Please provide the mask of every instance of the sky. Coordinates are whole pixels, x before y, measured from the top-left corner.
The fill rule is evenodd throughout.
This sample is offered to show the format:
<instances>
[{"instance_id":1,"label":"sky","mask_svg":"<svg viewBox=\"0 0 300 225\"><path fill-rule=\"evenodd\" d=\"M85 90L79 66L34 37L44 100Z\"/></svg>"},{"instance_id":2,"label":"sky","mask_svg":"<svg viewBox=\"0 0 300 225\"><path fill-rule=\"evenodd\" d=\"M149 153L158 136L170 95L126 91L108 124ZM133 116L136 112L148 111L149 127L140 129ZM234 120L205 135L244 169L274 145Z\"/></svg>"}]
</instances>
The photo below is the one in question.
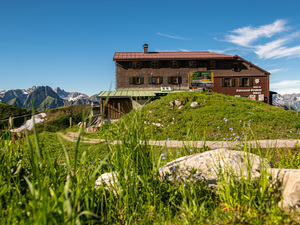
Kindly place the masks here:
<instances>
[{"instance_id":1,"label":"sky","mask_svg":"<svg viewBox=\"0 0 300 225\"><path fill-rule=\"evenodd\" d=\"M232 55L238 55L271 73L270 80L270 90L283 94L292 93L300 93L300 0L254 0L250 1L222 0L209 1L197 0L180 1L176 0L112 0L108 1L96 0L0 0L0 90L25 89L35 86L49 86L53 88L59 87L69 92L76 91L91 95L107 90L115 90L115 66L113 58L115 52L141 52L143 44L147 43L150 51L208 51Z\"/></svg>"}]
</instances>

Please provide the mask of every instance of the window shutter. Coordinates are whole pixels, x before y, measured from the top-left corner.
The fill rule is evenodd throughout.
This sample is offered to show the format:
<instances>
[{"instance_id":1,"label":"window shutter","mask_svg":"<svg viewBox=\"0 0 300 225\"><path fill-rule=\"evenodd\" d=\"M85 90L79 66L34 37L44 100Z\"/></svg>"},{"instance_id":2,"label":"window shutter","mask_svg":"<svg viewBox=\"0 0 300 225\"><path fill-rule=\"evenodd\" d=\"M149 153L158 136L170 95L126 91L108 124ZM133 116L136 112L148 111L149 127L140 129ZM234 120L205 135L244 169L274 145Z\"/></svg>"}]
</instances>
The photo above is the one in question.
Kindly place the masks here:
<instances>
[{"instance_id":1,"label":"window shutter","mask_svg":"<svg viewBox=\"0 0 300 225\"><path fill-rule=\"evenodd\" d=\"M132 68L132 61L129 61L128 64L128 68Z\"/></svg>"},{"instance_id":2,"label":"window shutter","mask_svg":"<svg viewBox=\"0 0 300 225\"><path fill-rule=\"evenodd\" d=\"M152 77L148 77L148 83L151 84L152 84Z\"/></svg>"},{"instance_id":3,"label":"window shutter","mask_svg":"<svg viewBox=\"0 0 300 225\"><path fill-rule=\"evenodd\" d=\"M182 82L182 77L180 76L178 76L178 83L181 84Z\"/></svg>"},{"instance_id":4,"label":"window shutter","mask_svg":"<svg viewBox=\"0 0 300 225\"><path fill-rule=\"evenodd\" d=\"M162 84L163 82L163 77L159 77L159 84Z\"/></svg>"},{"instance_id":5,"label":"window shutter","mask_svg":"<svg viewBox=\"0 0 300 225\"><path fill-rule=\"evenodd\" d=\"M166 61L166 68L170 68L170 61Z\"/></svg>"},{"instance_id":6,"label":"window shutter","mask_svg":"<svg viewBox=\"0 0 300 225\"><path fill-rule=\"evenodd\" d=\"M235 78L232 78L231 81L231 86L234 87L235 87Z\"/></svg>"},{"instance_id":7,"label":"window shutter","mask_svg":"<svg viewBox=\"0 0 300 225\"><path fill-rule=\"evenodd\" d=\"M224 78L221 78L221 86L224 87L225 85L225 83Z\"/></svg>"},{"instance_id":8,"label":"window shutter","mask_svg":"<svg viewBox=\"0 0 300 225\"><path fill-rule=\"evenodd\" d=\"M160 61L158 61L158 68L161 68L162 66L162 62Z\"/></svg>"},{"instance_id":9,"label":"window shutter","mask_svg":"<svg viewBox=\"0 0 300 225\"><path fill-rule=\"evenodd\" d=\"M144 62L142 61L140 61L139 64L139 68L143 68L143 66Z\"/></svg>"},{"instance_id":10,"label":"window shutter","mask_svg":"<svg viewBox=\"0 0 300 225\"><path fill-rule=\"evenodd\" d=\"M239 87L242 87L242 78L239 78Z\"/></svg>"},{"instance_id":11,"label":"window shutter","mask_svg":"<svg viewBox=\"0 0 300 225\"><path fill-rule=\"evenodd\" d=\"M129 84L133 84L133 78L131 77L129 77Z\"/></svg>"},{"instance_id":12,"label":"window shutter","mask_svg":"<svg viewBox=\"0 0 300 225\"><path fill-rule=\"evenodd\" d=\"M151 61L148 61L148 68L151 68Z\"/></svg>"},{"instance_id":13,"label":"window shutter","mask_svg":"<svg viewBox=\"0 0 300 225\"><path fill-rule=\"evenodd\" d=\"M140 84L144 84L144 77L140 77Z\"/></svg>"},{"instance_id":14,"label":"window shutter","mask_svg":"<svg viewBox=\"0 0 300 225\"><path fill-rule=\"evenodd\" d=\"M168 84L171 84L171 77L167 77L167 80Z\"/></svg>"},{"instance_id":15,"label":"window shutter","mask_svg":"<svg viewBox=\"0 0 300 225\"><path fill-rule=\"evenodd\" d=\"M249 78L249 86L253 86L253 78L251 78L253 77Z\"/></svg>"}]
</instances>

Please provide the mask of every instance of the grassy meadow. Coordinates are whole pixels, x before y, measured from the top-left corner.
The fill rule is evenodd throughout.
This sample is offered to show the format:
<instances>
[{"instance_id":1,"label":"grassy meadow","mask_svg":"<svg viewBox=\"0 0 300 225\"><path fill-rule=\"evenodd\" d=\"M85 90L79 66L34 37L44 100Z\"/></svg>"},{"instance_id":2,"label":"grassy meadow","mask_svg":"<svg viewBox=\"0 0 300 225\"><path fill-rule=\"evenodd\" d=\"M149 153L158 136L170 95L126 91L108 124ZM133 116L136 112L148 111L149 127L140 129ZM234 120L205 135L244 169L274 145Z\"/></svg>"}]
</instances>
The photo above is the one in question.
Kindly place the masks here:
<instances>
[{"instance_id":1,"label":"grassy meadow","mask_svg":"<svg viewBox=\"0 0 300 225\"><path fill-rule=\"evenodd\" d=\"M247 101L240 99L253 114L245 112L241 115L230 113L228 106L222 111L215 111L216 115L211 120L211 128L208 123L203 132L198 131L198 126L190 126L185 137L181 137L180 127L173 133L173 127L160 131L144 122L147 117L150 122L152 117L159 116L154 107L167 111L168 113L160 115L161 118L176 115L187 123L189 120L175 110L166 106L169 102L169 96L160 101L154 102L139 110L134 111L115 124L109 125L101 133L90 135L91 137L104 137L108 140L121 140L122 144L112 145L106 142L96 144L82 143L80 137L88 135L78 128L78 138L76 143L63 140L54 132L42 131L27 132L25 138L14 139L9 132L0 132L0 224L7 224L300 224L300 218L297 212L285 212L277 205L281 198L279 187L267 185L269 179L266 170L262 168L260 180L254 180L243 178L239 181L221 175L218 190L210 189L205 181L192 182L194 170L187 179L176 178L174 182L167 177L158 180L159 169L169 161L184 156L209 150L209 148L196 148L192 146L186 146L182 148L172 148L147 145L147 140L188 139L200 139L228 140L233 139L241 142L241 150L257 154L269 160L276 167L300 169L299 148L291 149L262 149L249 147L243 141L261 138L255 131L260 121L265 125L273 118L280 124L272 124L273 128L270 132L269 137L281 134L294 134L283 130L282 126L286 126L292 132L298 132L297 113L286 112L293 118L279 117L280 113L272 115L270 108L260 103L255 108ZM118 182L111 187L102 186L95 189L94 182L102 173L116 171ZM196 99L207 98L206 103L201 108L208 107L213 95L216 99L224 97L213 94L203 95L195 93ZM196 121L195 109L186 108L194 115L189 118ZM256 115L256 111L263 111L266 118ZM210 137L211 129L217 133ZM186 102L195 100L186 98ZM211 118L208 113L204 118ZM268 133L262 129L264 136ZM282 127L277 132L277 126ZM235 104L226 102L223 104Z\"/></svg>"}]
</instances>

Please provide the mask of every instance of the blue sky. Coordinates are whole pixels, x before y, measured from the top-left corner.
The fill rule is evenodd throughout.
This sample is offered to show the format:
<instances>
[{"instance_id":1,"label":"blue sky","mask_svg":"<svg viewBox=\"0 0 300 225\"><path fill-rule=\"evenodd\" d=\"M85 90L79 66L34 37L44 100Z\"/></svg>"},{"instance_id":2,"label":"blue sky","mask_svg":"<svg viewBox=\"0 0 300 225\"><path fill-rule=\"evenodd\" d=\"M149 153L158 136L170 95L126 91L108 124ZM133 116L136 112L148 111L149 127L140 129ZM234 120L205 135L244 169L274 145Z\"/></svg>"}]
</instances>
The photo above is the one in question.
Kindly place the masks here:
<instances>
[{"instance_id":1,"label":"blue sky","mask_svg":"<svg viewBox=\"0 0 300 225\"><path fill-rule=\"evenodd\" d=\"M114 52L137 52L142 51L142 44L149 43L149 51L210 51L233 55L238 55L270 72L271 90L281 93L300 93L300 1L296 0L283 1L271 0L234 1L230 0L200 1L154 0L150 1L138 0L114 0L109 1L97 0L51 0L46 1L36 0L0 0L0 90L19 89L26 89L34 85L38 86L47 85L53 88L60 87L68 91L77 91L92 95L104 90L114 90L115 71L113 59Z\"/></svg>"}]
</instances>

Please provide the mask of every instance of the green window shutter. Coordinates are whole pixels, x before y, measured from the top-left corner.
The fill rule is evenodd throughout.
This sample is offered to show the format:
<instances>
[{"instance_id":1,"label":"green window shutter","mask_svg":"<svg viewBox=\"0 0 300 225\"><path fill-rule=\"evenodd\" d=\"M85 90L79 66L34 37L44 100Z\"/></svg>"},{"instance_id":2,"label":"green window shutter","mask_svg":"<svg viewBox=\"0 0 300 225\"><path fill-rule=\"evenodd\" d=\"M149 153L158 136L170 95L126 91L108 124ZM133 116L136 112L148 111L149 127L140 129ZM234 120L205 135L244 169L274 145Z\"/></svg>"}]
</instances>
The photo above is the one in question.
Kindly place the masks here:
<instances>
[{"instance_id":1,"label":"green window shutter","mask_svg":"<svg viewBox=\"0 0 300 225\"><path fill-rule=\"evenodd\" d=\"M253 77L249 78L249 86L253 86L253 78L251 78Z\"/></svg>"},{"instance_id":2,"label":"green window shutter","mask_svg":"<svg viewBox=\"0 0 300 225\"><path fill-rule=\"evenodd\" d=\"M162 84L163 82L163 77L159 77L159 83Z\"/></svg>"},{"instance_id":3,"label":"green window shutter","mask_svg":"<svg viewBox=\"0 0 300 225\"><path fill-rule=\"evenodd\" d=\"M239 87L242 87L242 78L239 78Z\"/></svg>"},{"instance_id":4,"label":"green window shutter","mask_svg":"<svg viewBox=\"0 0 300 225\"><path fill-rule=\"evenodd\" d=\"M151 84L152 84L152 77L148 77L148 83Z\"/></svg>"},{"instance_id":5,"label":"green window shutter","mask_svg":"<svg viewBox=\"0 0 300 225\"><path fill-rule=\"evenodd\" d=\"M235 78L232 78L231 81L231 86L234 87L235 87Z\"/></svg>"},{"instance_id":6,"label":"green window shutter","mask_svg":"<svg viewBox=\"0 0 300 225\"><path fill-rule=\"evenodd\" d=\"M225 83L224 78L221 78L221 86L224 87L225 85Z\"/></svg>"},{"instance_id":7,"label":"green window shutter","mask_svg":"<svg viewBox=\"0 0 300 225\"><path fill-rule=\"evenodd\" d=\"M182 77L180 75L178 78L178 83L181 84L182 82Z\"/></svg>"},{"instance_id":8,"label":"green window shutter","mask_svg":"<svg viewBox=\"0 0 300 225\"><path fill-rule=\"evenodd\" d=\"M141 61L139 63L139 68L143 68L144 63L145 62Z\"/></svg>"},{"instance_id":9,"label":"green window shutter","mask_svg":"<svg viewBox=\"0 0 300 225\"><path fill-rule=\"evenodd\" d=\"M162 66L162 62L160 61L158 61L158 68L161 68Z\"/></svg>"},{"instance_id":10,"label":"green window shutter","mask_svg":"<svg viewBox=\"0 0 300 225\"><path fill-rule=\"evenodd\" d=\"M133 78L131 77L129 77L129 84L133 84Z\"/></svg>"},{"instance_id":11,"label":"green window shutter","mask_svg":"<svg viewBox=\"0 0 300 225\"><path fill-rule=\"evenodd\" d=\"M144 77L140 77L140 84L144 84Z\"/></svg>"},{"instance_id":12,"label":"green window shutter","mask_svg":"<svg viewBox=\"0 0 300 225\"><path fill-rule=\"evenodd\" d=\"M132 68L132 61L129 61L128 64L128 68Z\"/></svg>"},{"instance_id":13,"label":"green window shutter","mask_svg":"<svg viewBox=\"0 0 300 225\"><path fill-rule=\"evenodd\" d=\"M167 80L168 84L171 84L171 77L167 77Z\"/></svg>"},{"instance_id":14,"label":"green window shutter","mask_svg":"<svg viewBox=\"0 0 300 225\"><path fill-rule=\"evenodd\" d=\"M148 61L148 68L151 68L151 61Z\"/></svg>"}]
</instances>

